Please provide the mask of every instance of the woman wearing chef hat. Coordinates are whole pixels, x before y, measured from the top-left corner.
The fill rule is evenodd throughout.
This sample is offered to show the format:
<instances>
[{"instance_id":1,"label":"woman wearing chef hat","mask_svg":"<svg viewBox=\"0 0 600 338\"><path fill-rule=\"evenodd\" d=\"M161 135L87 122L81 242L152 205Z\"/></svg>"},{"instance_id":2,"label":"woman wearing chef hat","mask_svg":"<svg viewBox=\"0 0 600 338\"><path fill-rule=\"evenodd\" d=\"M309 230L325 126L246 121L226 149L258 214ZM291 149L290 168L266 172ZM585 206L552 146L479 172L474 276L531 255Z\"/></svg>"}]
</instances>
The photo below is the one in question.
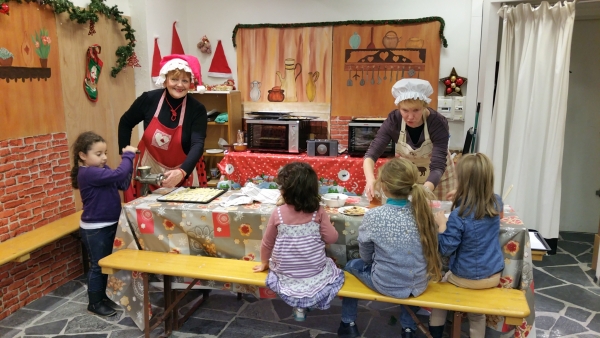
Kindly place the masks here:
<instances>
[{"instance_id":1,"label":"woman wearing chef hat","mask_svg":"<svg viewBox=\"0 0 600 338\"><path fill-rule=\"evenodd\" d=\"M447 119L436 111L426 106L432 101L429 97L433 92L433 88L428 81L420 79L403 79L396 82L391 89L397 108L391 112L383 123L365 155L363 165L366 181L365 194L371 200L374 196L374 163L383 153L390 142L394 142L396 156L411 160L417 167L420 173L418 182L434 193L437 200L446 200L448 194L455 189L456 181L454 173L454 164L448 149L449 137L449 129Z\"/></svg>"},{"instance_id":2,"label":"woman wearing chef hat","mask_svg":"<svg viewBox=\"0 0 600 338\"><path fill-rule=\"evenodd\" d=\"M206 176L202 157L207 127L207 114L205 106L188 94L188 90L197 88L198 92L204 92L205 88L202 84L199 60L192 55L173 54L163 58L160 63L161 69L156 84L163 88L146 92L136 99L129 109L124 113L119 122L118 133L119 147L130 144L132 129L140 122L144 121L144 133L138 145L140 152L137 162L140 166L151 166L151 173L164 173L165 178L162 182L162 186L166 187L185 186L206 186ZM131 192L125 196L126 201L140 196L134 196Z\"/></svg>"}]
</instances>

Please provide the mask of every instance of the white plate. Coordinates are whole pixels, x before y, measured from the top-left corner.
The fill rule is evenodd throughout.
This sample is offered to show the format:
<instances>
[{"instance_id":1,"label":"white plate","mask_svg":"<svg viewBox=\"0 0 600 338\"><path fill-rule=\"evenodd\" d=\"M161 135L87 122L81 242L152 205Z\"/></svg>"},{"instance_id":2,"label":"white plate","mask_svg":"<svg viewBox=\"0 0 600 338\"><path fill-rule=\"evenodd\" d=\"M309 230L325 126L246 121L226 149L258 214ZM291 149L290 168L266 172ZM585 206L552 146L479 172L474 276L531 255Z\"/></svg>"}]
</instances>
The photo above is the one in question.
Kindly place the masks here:
<instances>
[{"instance_id":1,"label":"white plate","mask_svg":"<svg viewBox=\"0 0 600 338\"><path fill-rule=\"evenodd\" d=\"M346 206L338 208L338 212L339 212L345 215L354 216L362 216L369 210L367 207L357 206ZM364 212L359 214L349 214L346 212L348 209L355 208L355 207L364 209Z\"/></svg>"},{"instance_id":2,"label":"white plate","mask_svg":"<svg viewBox=\"0 0 600 338\"><path fill-rule=\"evenodd\" d=\"M221 153L225 150L221 149L208 149L207 148L206 153L210 154L214 154Z\"/></svg>"}]
</instances>

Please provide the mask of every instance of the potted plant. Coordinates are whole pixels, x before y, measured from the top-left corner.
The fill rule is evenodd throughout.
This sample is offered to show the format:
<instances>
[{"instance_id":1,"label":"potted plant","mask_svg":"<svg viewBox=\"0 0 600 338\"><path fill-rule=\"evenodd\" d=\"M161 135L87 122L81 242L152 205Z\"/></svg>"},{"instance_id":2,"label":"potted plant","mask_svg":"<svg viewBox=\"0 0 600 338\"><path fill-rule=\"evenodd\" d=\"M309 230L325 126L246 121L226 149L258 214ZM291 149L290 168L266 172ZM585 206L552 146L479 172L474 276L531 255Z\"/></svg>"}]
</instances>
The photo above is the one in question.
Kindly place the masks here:
<instances>
[{"instance_id":1,"label":"potted plant","mask_svg":"<svg viewBox=\"0 0 600 338\"><path fill-rule=\"evenodd\" d=\"M40 58L40 62L43 69L47 67L47 60L50 50L51 39L47 29L42 29L38 32L36 32L35 36L32 36L32 40L35 45L35 50Z\"/></svg>"},{"instance_id":2,"label":"potted plant","mask_svg":"<svg viewBox=\"0 0 600 338\"><path fill-rule=\"evenodd\" d=\"M13 61L13 54L5 48L3 47L1 48L0 49L0 66L11 66Z\"/></svg>"}]
</instances>

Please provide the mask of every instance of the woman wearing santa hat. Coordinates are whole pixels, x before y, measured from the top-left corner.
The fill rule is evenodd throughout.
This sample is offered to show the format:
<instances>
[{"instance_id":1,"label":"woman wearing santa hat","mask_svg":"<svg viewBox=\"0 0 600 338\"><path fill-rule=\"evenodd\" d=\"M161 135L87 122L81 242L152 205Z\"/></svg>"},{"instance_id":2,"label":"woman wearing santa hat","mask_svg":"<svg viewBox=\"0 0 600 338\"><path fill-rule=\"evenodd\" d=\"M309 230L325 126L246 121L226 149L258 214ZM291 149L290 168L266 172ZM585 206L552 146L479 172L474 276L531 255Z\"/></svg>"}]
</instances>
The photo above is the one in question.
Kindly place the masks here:
<instances>
[{"instance_id":1,"label":"woman wearing santa hat","mask_svg":"<svg viewBox=\"0 0 600 338\"><path fill-rule=\"evenodd\" d=\"M164 88L145 92L136 99L128 110L124 113L119 122L118 133L119 147L130 144L132 129L140 122L144 121L144 134L138 145L140 152L137 162L140 166L151 166L151 173L164 173L165 178L162 182L162 187L189 186L206 186L206 177L202 157L207 127L207 112L205 106L188 94L188 90L196 88L200 92L204 92L206 87L202 86L199 60L195 57L190 55L175 54L163 57L160 64L161 68L156 84ZM125 201L138 197L126 193Z\"/></svg>"}]
</instances>

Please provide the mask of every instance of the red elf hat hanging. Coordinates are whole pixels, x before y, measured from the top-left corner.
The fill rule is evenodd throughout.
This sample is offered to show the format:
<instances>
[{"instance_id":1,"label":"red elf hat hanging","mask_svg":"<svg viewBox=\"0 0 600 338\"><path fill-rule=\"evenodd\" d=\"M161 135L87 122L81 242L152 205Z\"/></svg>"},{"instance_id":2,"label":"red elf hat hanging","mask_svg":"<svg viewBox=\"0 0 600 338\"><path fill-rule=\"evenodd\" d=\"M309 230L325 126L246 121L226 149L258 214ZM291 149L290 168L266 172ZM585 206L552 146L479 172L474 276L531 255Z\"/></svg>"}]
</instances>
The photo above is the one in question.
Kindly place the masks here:
<instances>
[{"instance_id":1,"label":"red elf hat hanging","mask_svg":"<svg viewBox=\"0 0 600 338\"><path fill-rule=\"evenodd\" d=\"M160 67L161 55L157 41L158 37L155 37L154 42L154 48L152 62L151 79L152 77L153 82L157 82L160 73L161 65Z\"/></svg>"},{"instance_id":2,"label":"red elf hat hanging","mask_svg":"<svg viewBox=\"0 0 600 338\"><path fill-rule=\"evenodd\" d=\"M225 56L224 50L222 46L221 40L219 40L208 72L208 76L222 78L233 79L232 73Z\"/></svg>"},{"instance_id":3,"label":"red elf hat hanging","mask_svg":"<svg viewBox=\"0 0 600 338\"><path fill-rule=\"evenodd\" d=\"M155 83L158 87L163 87L167 74L173 70L178 69L191 74L191 84L190 89L203 93L207 90L203 85L202 81L200 64L197 58L191 55L177 54L173 54L168 56L163 57L160 63L161 68L157 79Z\"/></svg>"},{"instance_id":4,"label":"red elf hat hanging","mask_svg":"<svg viewBox=\"0 0 600 338\"><path fill-rule=\"evenodd\" d=\"M185 55L185 53L175 26L176 26L177 21L176 20L173 24L172 35L172 41L171 54L176 54Z\"/></svg>"}]
</instances>

